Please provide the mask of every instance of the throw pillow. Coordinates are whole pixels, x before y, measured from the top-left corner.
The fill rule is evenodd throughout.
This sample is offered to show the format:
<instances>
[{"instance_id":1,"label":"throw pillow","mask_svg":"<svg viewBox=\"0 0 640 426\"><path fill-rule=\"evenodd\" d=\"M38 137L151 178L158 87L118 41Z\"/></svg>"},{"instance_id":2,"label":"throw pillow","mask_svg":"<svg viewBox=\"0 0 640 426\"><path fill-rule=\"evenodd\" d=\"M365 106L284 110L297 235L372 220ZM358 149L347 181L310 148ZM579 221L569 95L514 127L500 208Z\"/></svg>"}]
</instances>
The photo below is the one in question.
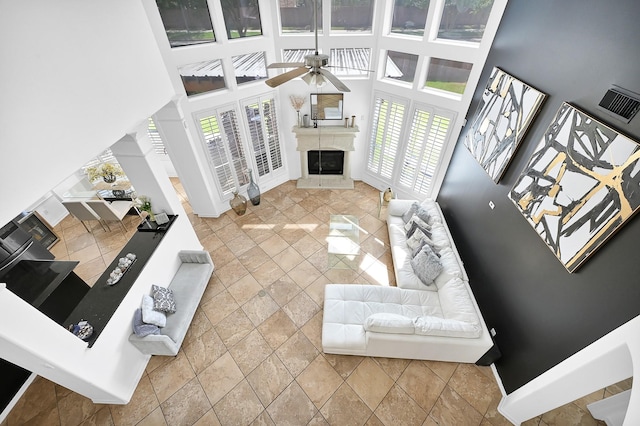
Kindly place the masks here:
<instances>
[{"instance_id":1,"label":"throw pillow","mask_svg":"<svg viewBox=\"0 0 640 426\"><path fill-rule=\"evenodd\" d=\"M433 243L420 229L416 229L410 238L409 237L406 241L407 246L409 247L411 251L415 250L420 244L423 240L429 245L433 245Z\"/></svg>"},{"instance_id":2,"label":"throw pillow","mask_svg":"<svg viewBox=\"0 0 640 426\"><path fill-rule=\"evenodd\" d=\"M176 305L173 293L173 291L167 288L158 286L156 285L152 285L152 293L154 301L154 310L162 312L169 314L176 312Z\"/></svg>"},{"instance_id":3,"label":"throw pillow","mask_svg":"<svg viewBox=\"0 0 640 426\"><path fill-rule=\"evenodd\" d=\"M412 236L416 229L421 229L425 235L429 238L431 238L430 225L424 221L414 214L410 220L406 223L404 227L406 232L406 237L409 238Z\"/></svg>"},{"instance_id":4,"label":"throw pillow","mask_svg":"<svg viewBox=\"0 0 640 426\"><path fill-rule=\"evenodd\" d=\"M367 331L398 334L414 334L414 324L412 319L399 314L387 313L377 313L371 315L365 319L364 328Z\"/></svg>"},{"instance_id":5,"label":"throw pillow","mask_svg":"<svg viewBox=\"0 0 640 426\"><path fill-rule=\"evenodd\" d=\"M406 224L411 218L415 213L419 206L418 202L414 202L410 207L402 216L403 222Z\"/></svg>"},{"instance_id":6,"label":"throw pillow","mask_svg":"<svg viewBox=\"0 0 640 426\"><path fill-rule=\"evenodd\" d=\"M440 260L427 243L418 254L410 262L414 271L420 280L427 286L434 285L434 280L443 271L443 266Z\"/></svg>"},{"instance_id":7,"label":"throw pillow","mask_svg":"<svg viewBox=\"0 0 640 426\"><path fill-rule=\"evenodd\" d=\"M154 299L147 295L143 295L141 308L143 321L148 324L153 324L159 327L164 327L166 324L166 316L163 312L157 311L153 309L154 303Z\"/></svg>"},{"instance_id":8,"label":"throw pillow","mask_svg":"<svg viewBox=\"0 0 640 426\"><path fill-rule=\"evenodd\" d=\"M133 330L134 334L140 337L146 337L144 336L155 334L155 335L160 334L160 330L157 325L149 324L144 323L142 316L142 311L140 308L135 310L133 320Z\"/></svg>"}]
</instances>

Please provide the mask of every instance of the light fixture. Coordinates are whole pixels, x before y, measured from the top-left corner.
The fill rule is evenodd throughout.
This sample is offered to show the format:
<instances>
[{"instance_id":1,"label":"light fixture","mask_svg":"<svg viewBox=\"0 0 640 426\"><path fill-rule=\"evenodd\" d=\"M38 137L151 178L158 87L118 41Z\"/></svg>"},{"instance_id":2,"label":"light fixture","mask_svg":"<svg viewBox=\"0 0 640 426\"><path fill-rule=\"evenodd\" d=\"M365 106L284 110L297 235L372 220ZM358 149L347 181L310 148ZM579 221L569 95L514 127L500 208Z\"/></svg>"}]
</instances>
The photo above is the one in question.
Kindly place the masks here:
<instances>
[{"instance_id":1,"label":"light fixture","mask_svg":"<svg viewBox=\"0 0 640 426\"><path fill-rule=\"evenodd\" d=\"M302 77L303 80L309 85L315 85L318 87L322 87L326 83L326 79L318 72L314 72L312 71Z\"/></svg>"}]
</instances>

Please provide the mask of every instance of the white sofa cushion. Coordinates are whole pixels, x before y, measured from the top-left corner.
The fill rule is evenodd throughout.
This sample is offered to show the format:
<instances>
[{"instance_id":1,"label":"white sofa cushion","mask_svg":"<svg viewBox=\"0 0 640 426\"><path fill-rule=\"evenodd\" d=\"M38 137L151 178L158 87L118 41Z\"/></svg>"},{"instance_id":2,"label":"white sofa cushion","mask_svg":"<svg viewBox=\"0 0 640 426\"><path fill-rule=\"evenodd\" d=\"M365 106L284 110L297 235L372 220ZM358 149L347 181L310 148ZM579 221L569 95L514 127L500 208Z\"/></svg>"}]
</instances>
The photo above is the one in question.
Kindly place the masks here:
<instances>
[{"instance_id":1,"label":"white sofa cushion","mask_svg":"<svg viewBox=\"0 0 640 426\"><path fill-rule=\"evenodd\" d=\"M473 324L480 328L480 321L469 293L463 281L458 278L454 278L441 287L438 292L440 304L443 313L442 317L447 319L456 320L470 324Z\"/></svg>"},{"instance_id":2,"label":"white sofa cushion","mask_svg":"<svg viewBox=\"0 0 640 426\"><path fill-rule=\"evenodd\" d=\"M367 331L387 333L408 334L414 334L414 324L413 319L405 316L391 313L375 313L366 318L364 325L364 329Z\"/></svg>"},{"instance_id":3,"label":"white sofa cushion","mask_svg":"<svg viewBox=\"0 0 640 426\"><path fill-rule=\"evenodd\" d=\"M480 336L482 331L481 327L474 324L470 324L465 322L452 319L446 319L430 316L425 316L414 319L414 330L415 334L427 336L462 337L463 338L476 338Z\"/></svg>"}]
</instances>

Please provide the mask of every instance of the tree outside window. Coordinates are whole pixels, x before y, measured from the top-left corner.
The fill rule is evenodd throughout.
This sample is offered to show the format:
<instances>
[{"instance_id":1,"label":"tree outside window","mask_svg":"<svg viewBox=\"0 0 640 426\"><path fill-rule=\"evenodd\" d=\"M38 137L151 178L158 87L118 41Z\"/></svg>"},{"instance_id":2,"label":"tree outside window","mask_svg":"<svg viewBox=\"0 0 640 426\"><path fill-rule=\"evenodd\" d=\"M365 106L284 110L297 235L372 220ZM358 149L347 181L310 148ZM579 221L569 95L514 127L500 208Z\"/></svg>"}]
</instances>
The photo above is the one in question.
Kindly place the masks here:
<instances>
[{"instance_id":1,"label":"tree outside window","mask_svg":"<svg viewBox=\"0 0 640 426\"><path fill-rule=\"evenodd\" d=\"M258 0L221 0L221 4L228 38L231 39L262 35L260 14Z\"/></svg>"},{"instance_id":2,"label":"tree outside window","mask_svg":"<svg viewBox=\"0 0 640 426\"><path fill-rule=\"evenodd\" d=\"M437 38L478 43L481 41L484 31L494 0L446 0L440 22Z\"/></svg>"},{"instance_id":3,"label":"tree outside window","mask_svg":"<svg viewBox=\"0 0 640 426\"><path fill-rule=\"evenodd\" d=\"M208 7L206 0L155 0L171 47L175 47L214 42L215 37Z\"/></svg>"},{"instance_id":4,"label":"tree outside window","mask_svg":"<svg viewBox=\"0 0 640 426\"><path fill-rule=\"evenodd\" d=\"M422 37L424 33L430 0L395 0L393 10L393 14L391 28L391 33L395 33Z\"/></svg>"}]
</instances>

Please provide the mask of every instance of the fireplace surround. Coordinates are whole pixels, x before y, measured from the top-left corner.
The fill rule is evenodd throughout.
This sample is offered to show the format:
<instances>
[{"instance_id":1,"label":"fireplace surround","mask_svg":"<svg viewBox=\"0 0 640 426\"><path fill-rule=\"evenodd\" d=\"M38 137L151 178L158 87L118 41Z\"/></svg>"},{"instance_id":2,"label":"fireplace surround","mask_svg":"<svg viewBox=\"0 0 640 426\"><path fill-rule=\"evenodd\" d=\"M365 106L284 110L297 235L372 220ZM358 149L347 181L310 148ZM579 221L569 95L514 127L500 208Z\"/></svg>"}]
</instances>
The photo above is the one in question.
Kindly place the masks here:
<instances>
[{"instance_id":1,"label":"fireplace surround","mask_svg":"<svg viewBox=\"0 0 640 426\"><path fill-rule=\"evenodd\" d=\"M297 182L297 188L304 188L353 189L354 185L350 168L350 153L355 150L354 143L355 136L359 131L358 127L328 126L322 126L315 128L307 128L294 126L293 131L297 139L297 149L300 153L301 176ZM320 151L343 151L343 157L342 174L311 174L309 168L309 151Z\"/></svg>"}]
</instances>

